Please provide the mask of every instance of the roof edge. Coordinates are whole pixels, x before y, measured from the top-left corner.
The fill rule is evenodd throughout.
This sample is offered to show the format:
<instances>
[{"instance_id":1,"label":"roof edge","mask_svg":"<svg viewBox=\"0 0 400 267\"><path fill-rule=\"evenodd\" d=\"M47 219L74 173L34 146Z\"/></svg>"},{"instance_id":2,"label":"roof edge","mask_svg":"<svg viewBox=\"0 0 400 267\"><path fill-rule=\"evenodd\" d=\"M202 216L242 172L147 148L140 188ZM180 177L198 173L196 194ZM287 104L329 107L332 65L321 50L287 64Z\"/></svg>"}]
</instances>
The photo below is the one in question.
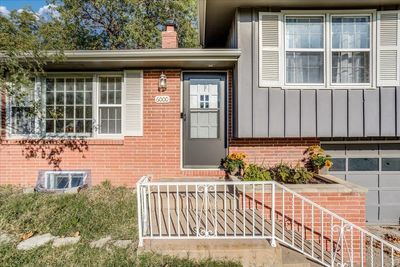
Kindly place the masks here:
<instances>
[{"instance_id":1,"label":"roof edge","mask_svg":"<svg viewBox=\"0 0 400 267\"><path fill-rule=\"evenodd\" d=\"M64 60L95 59L141 59L145 60L158 59L186 59L190 60L194 59L211 58L239 58L241 54L240 49L190 49L179 48L175 49L142 49L120 50L63 50ZM50 56L60 53L56 51L45 51L45 55ZM3 56L0 51L0 58L5 56ZM30 57L29 52L25 56Z\"/></svg>"},{"instance_id":2,"label":"roof edge","mask_svg":"<svg viewBox=\"0 0 400 267\"><path fill-rule=\"evenodd\" d=\"M116 58L120 57L131 58L174 58L213 57L240 57L241 53L240 49L181 49L148 49L126 50L86 50L64 51L64 56L68 59L77 58Z\"/></svg>"}]
</instances>

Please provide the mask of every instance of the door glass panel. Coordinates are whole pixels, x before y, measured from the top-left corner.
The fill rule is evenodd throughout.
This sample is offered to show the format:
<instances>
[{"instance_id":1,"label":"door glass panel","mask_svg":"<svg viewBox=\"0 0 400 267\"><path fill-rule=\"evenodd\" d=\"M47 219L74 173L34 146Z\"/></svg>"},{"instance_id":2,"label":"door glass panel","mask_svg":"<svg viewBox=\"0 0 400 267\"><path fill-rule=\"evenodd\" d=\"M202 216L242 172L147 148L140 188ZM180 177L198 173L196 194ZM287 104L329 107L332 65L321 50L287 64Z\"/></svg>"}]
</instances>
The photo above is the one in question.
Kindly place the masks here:
<instances>
[{"instance_id":1,"label":"door glass panel","mask_svg":"<svg viewBox=\"0 0 400 267\"><path fill-rule=\"evenodd\" d=\"M351 171L378 171L379 169L379 159L377 158L349 158L348 161L348 170Z\"/></svg>"},{"instance_id":2,"label":"door glass panel","mask_svg":"<svg viewBox=\"0 0 400 267\"><path fill-rule=\"evenodd\" d=\"M400 171L400 158L382 158L382 171Z\"/></svg>"},{"instance_id":3,"label":"door glass panel","mask_svg":"<svg viewBox=\"0 0 400 267\"><path fill-rule=\"evenodd\" d=\"M218 122L219 106L219 80L192 79L190 82L190 103L189 101L190 138L218 138L219 120Z\"/></svg>"},{"instance_id":4,"label":"door glass panel","mask_svg":"<svg viewBox=\"0 0 400 267\"><path fill-rule=\"evenodd\" d=\"M217 138L218 136L218 131L217 133L218 125L218 117L217 119L218 113L216 112L191 112L190 121L190 126L191 138Z\"/></svg>"},{"instance_id":5,"label":"door glass panel","mask_svg":"<svg viewBox=\"0 0 400 267\"><path fill-rule=\"evenodd\" d=\"M345 171L346 169L346 159L344 158L333 158L331 159L333 164L329 171Z\"/></svg>"}]
</instances>

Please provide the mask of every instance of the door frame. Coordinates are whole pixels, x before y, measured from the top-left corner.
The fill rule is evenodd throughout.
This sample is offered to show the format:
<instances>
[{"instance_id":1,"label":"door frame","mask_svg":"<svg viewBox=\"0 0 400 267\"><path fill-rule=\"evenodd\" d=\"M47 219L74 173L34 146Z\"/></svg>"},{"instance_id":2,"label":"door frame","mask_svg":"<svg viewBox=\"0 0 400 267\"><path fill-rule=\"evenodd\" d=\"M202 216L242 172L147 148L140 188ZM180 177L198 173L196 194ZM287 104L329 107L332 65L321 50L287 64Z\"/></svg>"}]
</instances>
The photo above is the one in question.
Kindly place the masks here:
<instances>
[{"instance_id":1,"label":"door frame","mask_svg":"<svg viewBox=\"0 0 400 267\"><path fill-rule=\"evenodd\" d=\"M224 90L225 90L224 98L225 104L224 106L225 118L223 125L225 129L224 131L225 133L224 139L225 145L225 154L227 154L229 149L229 140L228 136L229 132L229 114L228 110L230 107L230 103L227 102L230 96L229 87L229 70L181 70L180 93L180 114L184 112L184 94L183 96L184 90L184 73L205 73L203 74L211 73L218 73L225 74L226 78L225 86ZM219 168L185 168L183 165L183 160L184 155L183 154L184 146L183 142L184 134L183 132L184 128L184 122L182 118L180 118L180 168L182 171L199 170L208 171L206 170L216 171L221 169Z\"/></svg>"}]
</instances>

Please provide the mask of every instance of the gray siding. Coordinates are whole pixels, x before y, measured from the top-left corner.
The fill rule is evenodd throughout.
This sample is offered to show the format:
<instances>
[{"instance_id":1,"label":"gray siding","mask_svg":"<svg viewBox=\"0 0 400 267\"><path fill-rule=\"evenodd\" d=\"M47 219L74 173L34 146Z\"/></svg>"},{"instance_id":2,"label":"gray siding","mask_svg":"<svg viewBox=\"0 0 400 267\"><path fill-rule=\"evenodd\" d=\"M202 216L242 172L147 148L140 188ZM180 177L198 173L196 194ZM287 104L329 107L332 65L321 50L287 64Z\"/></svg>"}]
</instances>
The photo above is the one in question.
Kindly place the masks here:
<instances>
[{"instance_id":1,"label":"gray siding","mask_svg":"<svg viewBox=\"0 0 400 267\"><path fill-rule=\"evenodd\" d=\"M238 28L238 45L246 56L242 58L240 64L237 65L238 74L237 87L237 92L234 97L237 97L237 111L236 115L237 117L238 127L236 130L238 136L243 137L253 137L253 116L251 108L245 108L249 105L253 107L252 88L253 59L252 52L253 54L252 40L254 35L253 30L252 12L249 8L248 10L242 10L239 17Z\"/></svg>"},{"instance_id":2,"label":"gray siding","mask_svg":"<svg viewBox=\"0 0 400 267\"><path fill-rule=\"evenodd\" d=\"M242 53L236 68L237 74L234 93L235 136L240 138L253 137L377 137L387 137L400 136L400 87L387 87L375 89L321 89L317 90L309 89L296 89L262 88L258 87L258 15L259 9L239 9L237 16L237 44Z\"/></svg>"}]
</instances>

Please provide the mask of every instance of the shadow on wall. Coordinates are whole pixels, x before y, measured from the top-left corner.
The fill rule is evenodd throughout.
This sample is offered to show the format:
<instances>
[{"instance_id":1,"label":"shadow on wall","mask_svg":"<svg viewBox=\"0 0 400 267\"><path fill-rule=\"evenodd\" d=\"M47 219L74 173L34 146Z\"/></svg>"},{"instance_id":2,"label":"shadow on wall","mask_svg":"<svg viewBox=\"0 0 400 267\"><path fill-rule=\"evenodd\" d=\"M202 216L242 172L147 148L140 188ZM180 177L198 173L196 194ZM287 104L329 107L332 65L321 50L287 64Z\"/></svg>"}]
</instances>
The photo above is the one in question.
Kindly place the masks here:
<instances>
[{"instance_id":1,"label":"shadow on wall","mask_svg":"<svg viewBox=\"0 0 400 267\"><path fill-rule=\"evenodd\" d=\"M43 159L47 161L49 165L52 165L54 169L60 169L60 165L62 161L62 156L65 151L69 151L76 152L82 154L82 158L85 158L85 151L88 151L88 142L83 138L72 138L52 139L40 138L38 139L24 139L17 142L22 146L23 146L22 153L26 159L39 158Z\"/></svg>"}]
</instances>

